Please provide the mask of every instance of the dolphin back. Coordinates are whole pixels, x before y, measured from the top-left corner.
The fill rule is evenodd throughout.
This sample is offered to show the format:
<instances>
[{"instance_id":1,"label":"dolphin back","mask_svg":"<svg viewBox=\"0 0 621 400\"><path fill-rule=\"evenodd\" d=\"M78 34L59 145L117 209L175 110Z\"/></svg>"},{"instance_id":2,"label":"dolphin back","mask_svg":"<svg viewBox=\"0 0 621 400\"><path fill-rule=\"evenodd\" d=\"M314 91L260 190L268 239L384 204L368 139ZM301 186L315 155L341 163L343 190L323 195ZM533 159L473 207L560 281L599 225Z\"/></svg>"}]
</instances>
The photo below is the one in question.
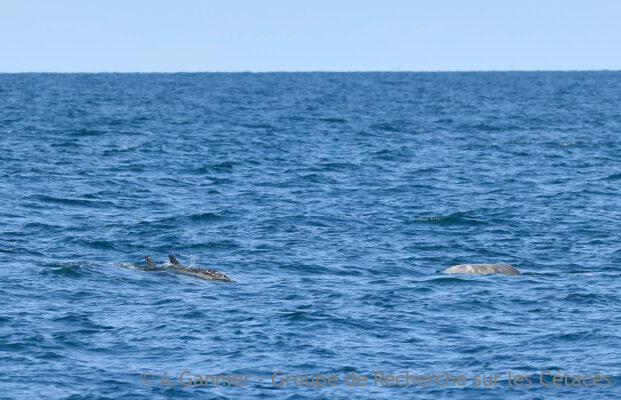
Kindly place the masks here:
<instances>
[{"instance_id":1,"label":"dolphin back","mask_svg":"<svg viewBox=\"0 0 621 400\"><path fill-rule=\"evenodd\" d=\"M223 273L219 271L209 269L197 268L193 268L185 266L178 261L173 255L168 255L169 261L168 269L173 272L183 275L191 276L206 280L211 280L227 282L233 282L230 278Z\"/></svg>"},{"instance_id":2,"label":"dolphin back","mask_svg":"<svg viewBox=\"0 0 621 400\"><path fill-rule=\"evenodd\" d=\"M181 267L182 265L176 258L175 256L171 255L168 256L169 262L170 264Z\"/></svg>"},{"instance_id":3,"label":"dolphin back","mask_svg":"<svg viewBox=\"0 0 621 400\"><path fill-rule=\"evenodd\" d=\"M516 268L508 264L458 264L450 267L444 270L443 273L450 274L462 274L479 275L500 274L514 276L521 275L521 272Z\"/></svg>"}]
</instances>

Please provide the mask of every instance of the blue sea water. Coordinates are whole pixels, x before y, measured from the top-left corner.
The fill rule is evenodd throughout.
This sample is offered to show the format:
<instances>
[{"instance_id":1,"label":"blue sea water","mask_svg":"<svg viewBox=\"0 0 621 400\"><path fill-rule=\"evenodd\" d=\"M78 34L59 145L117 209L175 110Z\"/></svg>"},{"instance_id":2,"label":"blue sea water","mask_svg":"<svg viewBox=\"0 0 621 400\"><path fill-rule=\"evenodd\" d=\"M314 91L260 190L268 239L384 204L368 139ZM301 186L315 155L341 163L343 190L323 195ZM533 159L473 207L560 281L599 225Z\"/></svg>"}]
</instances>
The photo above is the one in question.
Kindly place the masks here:
<instances>
[{"instance_id":1,"label":"blue sea water","mask_svg":"<svg viewBox=\"0 0 621 400\"><path fill-rule=\"evenodd\" d=\"M135 399L201 398L548 399L621 399L621 72L510 73L64 74L0 74L0 324L0 398ZM146 254L162 262L169 253L191 265L220 269L236 282L227 284L141 270ZM442 275L438 271L456 263L508 262L524 272L520 277ZM406 374L420 378L400 388Z\"/></svg>"}]
</instances>

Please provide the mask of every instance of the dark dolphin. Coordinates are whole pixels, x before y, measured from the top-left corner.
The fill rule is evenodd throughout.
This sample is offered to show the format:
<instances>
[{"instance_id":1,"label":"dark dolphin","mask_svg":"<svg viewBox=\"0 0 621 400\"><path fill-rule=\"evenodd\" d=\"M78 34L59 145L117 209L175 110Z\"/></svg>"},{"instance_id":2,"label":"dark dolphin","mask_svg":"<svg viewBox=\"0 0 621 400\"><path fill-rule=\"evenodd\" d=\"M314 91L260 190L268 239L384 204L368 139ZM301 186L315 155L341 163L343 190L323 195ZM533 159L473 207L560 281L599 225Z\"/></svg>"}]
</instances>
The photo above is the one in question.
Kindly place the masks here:
<instances>
[{"instance_id":1,"label":"dark dolphin","mask_svg":"<svg viewBox=\"0 0 621 400\"><path fill-rule=\"evenodd\" d=\"M146 271L168 271L183 275L191 276L206 280L213 280L227 282L232 282L230 278L221 272L215 270L187 267L181 264L174 256L170 255L169 257L169 263L158 266L156 265L150 256L146 256Z\"/></svg>"},{"instance_id":2,"label":"dark dolphin","mask_svg":"<svg viewBox=\"0 0 621 400\"><path fill-rule=\"evenodd\" d=\"M146 256L146 266L145 270L150 271L164 271L168 270L164 267L162 266L157 266L154 262L150 256Z\"/></svg>"},{"instance_id":3,"label":"dark dolphin","mask_svg":"<svg viewBox=\"0 0 621 400\"><path fill-rule=\"evenodd\" d=\"M230 278L221 272L215 270L198 268L193 268L182 265L173 255L168 255L169 261L168 268L176 273L185 275L192 276L202 279L209 280L213 280L227 282L231 282Z\"/></svg>"},{"instance_id":4,"label":"dark dolphin","mask_svg":"<svg viewBox=\"0 0 621 400\"><path fill-rule=\"evenodd\" d=\"M153 270L157 269L157 268L155 264L150 256L147 256L146 259L147 265L146 269L149 270Z\"/></svg>"}]
</instances>

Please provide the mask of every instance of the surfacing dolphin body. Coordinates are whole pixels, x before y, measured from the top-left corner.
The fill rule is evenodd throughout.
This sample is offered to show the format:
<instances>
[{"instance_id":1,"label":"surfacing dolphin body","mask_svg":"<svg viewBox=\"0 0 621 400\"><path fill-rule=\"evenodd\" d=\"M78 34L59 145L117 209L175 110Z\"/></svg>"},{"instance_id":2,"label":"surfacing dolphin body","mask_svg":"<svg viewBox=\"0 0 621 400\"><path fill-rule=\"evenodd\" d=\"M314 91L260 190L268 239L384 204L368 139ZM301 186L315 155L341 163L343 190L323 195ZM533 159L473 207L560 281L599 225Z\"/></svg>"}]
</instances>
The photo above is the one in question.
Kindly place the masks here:
<instances>
[{"instance_id":1,"label":"surfacing dolphin body","mask_svg":"<svg viewBox=\"0 0 621 400\"><path fill-rule=\"evenodd\" d=\"M521 272L513 266L506 264L458 264L450 267L441 272L448 274L463 274L478 275L501 274L514 276L521 275Z\"/></svg>"},{"instance_id":2,"label":"surfacing dolphin body","mask_svg":"<svg viewBox=\"0 0 621 400\"><path fill-rule=\"evenodd\" d=\"M170 271L179 274L191 276L206 280L213 280L227 282L231 282L231 279L224 274L218 271L207 269L192 268L184 266L173 256L169 256L169 263L157 266L149 255L146 258L146 271Z\"/></svg>"},{"instance_id":3,"label":"surfacing dolphin body","mask_svg":"<svg viewBox=\"0 0 621 400\"><path fill-rule=\"evenodd\" d=\"M227 282L231 282L230 278L224 274L218 271L214 270L197 268L192 268L182 265L173 255L168 255L169 263L167 268L172 271L179 274L191 276L206 280L213 280Z\"/></svg>"},{"instance_id":4,"label":"surfacing dolphin body","mask_svg":"<svg viewBox=\"0 0 621 400\"><path fill-rule=\"evenodd\" d=\"M146 269L146 270L150 271L163 270L165 269L161 267L157 267L150 256L147 256L146 259L147 264Z\"/></svg>"}]
</instances>

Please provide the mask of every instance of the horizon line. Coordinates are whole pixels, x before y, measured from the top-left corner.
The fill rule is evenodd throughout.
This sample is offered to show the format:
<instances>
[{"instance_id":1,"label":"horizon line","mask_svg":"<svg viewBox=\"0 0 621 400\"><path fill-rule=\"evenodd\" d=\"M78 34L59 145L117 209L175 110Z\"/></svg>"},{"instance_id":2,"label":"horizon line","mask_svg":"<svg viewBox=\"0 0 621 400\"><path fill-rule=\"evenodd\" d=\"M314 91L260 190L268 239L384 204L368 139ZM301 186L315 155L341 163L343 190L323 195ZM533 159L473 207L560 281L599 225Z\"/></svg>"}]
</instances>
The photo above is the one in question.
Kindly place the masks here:
<instances>
[{"instance_id":1,"label":"horizon line","mask_svg":"<svg viewBox=\"0 0 621 400\"><path fill-rule=\"evenodd\" d=\"M548 72L621 72L621 69L612 69L605 68L601 69L485 69L425 70L396 70L392 69L384 70L325 70L321 69L315 70L202 70L156 71L107 71L105 70L95 71L0 71L0 74L105 74L273 74L280 73L284 74L307 73L502 73L521 72L525 73Z\"/></svg>"}]
</instances>

